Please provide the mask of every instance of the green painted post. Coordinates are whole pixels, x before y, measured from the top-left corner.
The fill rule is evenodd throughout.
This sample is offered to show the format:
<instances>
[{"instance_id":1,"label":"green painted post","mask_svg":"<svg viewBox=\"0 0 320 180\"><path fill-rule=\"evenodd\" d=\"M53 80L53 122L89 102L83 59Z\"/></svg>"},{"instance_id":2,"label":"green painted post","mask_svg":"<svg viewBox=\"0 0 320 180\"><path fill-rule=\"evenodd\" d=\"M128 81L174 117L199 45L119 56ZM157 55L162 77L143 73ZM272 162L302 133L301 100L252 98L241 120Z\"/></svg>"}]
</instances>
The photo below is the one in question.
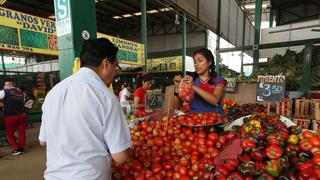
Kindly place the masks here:
<instances>
[{"instance_id":1,"label":"green painted post","mask_svg":"<svg viewBox=\"0 0 320 180\"><path fill-rule=\"evenodd\" d=\"M144 48L145 65L143 69L146 73L147 69L147 21L146 17L147 18L146 1L147 0L141 0L141 43L144 44L145 50Z\"/></svg>"},{"instance_id":2,"label":"green painted post","mask_svg":"<svg viewBox=\"0 0 320 180\"><path fill-rule=\"evenodd\" d=\"M6 71L4 59L4 54L2 49L1 52L1 60L4 74L5 77L6 75Z\"/></svg>"},{"instance_id":3,"label":"green painted post","mask_svg":"<svg viewBox=\"0 0 320 180\"><path fill-rule=\"evenodd\" d=\"M80 56L80 53L83 41L86 39L92 39L96 38L97 30L96 26L96 22L95 1L89 1L67 0L54 0L55 13L56 19L56 25L58 41L59 57L60 75L60 79L62 80L73 74L72 73L72 69L74 64L74 59Z\"/></svg>"},{"instance_id":4,"label":"green painted post","mask_svg":"<svg viewBox=\"0 0 320 180\"><path fill-rule=\"evenodd\" d=\"M311 64L312 60L313 48L312 44L306 44L305 47L304 61L302 73L302 77L300 86L300 90L306 94L310 91L311 82L310 81Z\"/></svg>"},{"instance_id":5,"label":"green painted post","mask_svg":"<svg viewBox=\"0 0 320 180\"><path fill-rule=\"evenodd\" d=\"M274 14L274 10L271 6L269 16L269 28L273 27Z\"/></svg>"},{"instance_id":6,"label":"green painted post","mask_svg":"<svg viewBox=\"0 0 320 180\"><path fill-rule=\"evenodd\" d=\"M246 45L245 44L245 36L246 32L245 34L246 30L246 17L244 14L243 19L243 27L242 42L242 46ZM244 70L243 69L244 52L244 51L242 51L241 54L241 73L242 75Z\"/></svg>"},{"instance_id":7,"label":"green painted post","mask_svg":"<svg viewBox=\"0 0 320 180\"><path fill-rule=\"evenodd\" d=\"M220 75L220 65L219 67L220 61L220 24L221 20L220 22L221 12L221 0L218 0L217 3L217 17L216 21L217 23L216 28L217 26L216 35L217 33L216 46L216 71L217 75Z\"/></svg>"},{"instance_id":8,"label":"green painted post","mask_svg":"<svg viewBox=\"0 0 320 180\"><path fill-rule=\"evenodd\" d=\"M259 65L259 50L260 38L261 20L262 2L262 0L256 0L255 17L255 38L254 38L256 49L254 49L253 54L253 72L257 70Z\"/></svg>"},{"instance_id":9,"label":"green painted post","mask_svg":"<svg viewBox=\"0 0 320 180\"><path fill-rule=\"evenodd\" d=\"M182 72L185 76L186 73L185 69L186 55L186 47L187 49L186 44L187 43L186 40L187 36L186 27L187 19L185 14L183 14L183 18L182 29L183 30L182 35Z\"/></svg>"}]
</instances>

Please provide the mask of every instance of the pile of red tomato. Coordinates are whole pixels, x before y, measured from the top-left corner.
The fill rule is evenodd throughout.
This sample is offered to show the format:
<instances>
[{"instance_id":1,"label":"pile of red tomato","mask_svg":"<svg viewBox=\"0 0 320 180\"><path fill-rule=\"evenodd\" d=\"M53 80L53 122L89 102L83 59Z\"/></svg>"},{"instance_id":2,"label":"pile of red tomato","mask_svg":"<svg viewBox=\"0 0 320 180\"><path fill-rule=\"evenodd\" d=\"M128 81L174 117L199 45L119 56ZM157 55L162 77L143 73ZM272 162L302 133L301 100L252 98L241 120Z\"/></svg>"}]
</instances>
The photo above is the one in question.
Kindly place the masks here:
<instances>
[{"instance_id":1,"label":"pile of red tomato","mask_svg":"<svg viewBox=\"0 0 320 180\"><path fill-rule=\"evenodd\" d=\"M223 147L231 141L233 133L219 136L217 132L211 132L203 128L193 128L182 127L171 117L168 122L168 128L166 132L166 121L145 121L131 129L131 133L134 147L133 146L132 155L129 161L123 165L117 164L113 164L113 178L116 179L172 179L189 179L192 177L196 177L200 179L206 179L213 178L213 174L210 170L213 166L213 160L219 153Z\"/></svg>"},{"instance_id":2,"label":"pile of red tomato","mask_svg":"<svg viewBox=\"0 0 320 180\"><path fill-rule=\"evenodd\" d=\"M178 122L182 125L191 126L195 126L210 125L221 124L229 122L229 119L226 117L216 113L212 112L207 112L209 113L189 113L186 115L184 115L177 117Z\"/></svg>"},{"instance_id":3,"label":"pile of red tomato","mask_svg":"<svg viewBox=\"0 0 320 180\"><path fill-rule=\"evenodd\" d=\"M131 129L131 133L133 144L132 153L128 161L123 165L113 163L113 179L130 179L145 180L176 179L214 179L223 180L278 179L300 180L309 179L320 179L320 142L319 135L308 131L301 132L301 130L295 127L287 128L285 124L281 122L278 115L270 115L260 114L258 115L253 115L249 118L245 118L241 126L233 126L232 131L224 132L219 134L212 129L200 127L194 128L182 126L173 118L169 118L168 125L166 119L158 121L145 121ZM241 142L239 146L241 151L236 158L225 159L222 164L215 164L214 160L222 157L218 155L227 151L229 145L234 143L236 139ZM193 117L196 117L201 121L204 115L197 114Z\"/></svg>"}]
</instances>

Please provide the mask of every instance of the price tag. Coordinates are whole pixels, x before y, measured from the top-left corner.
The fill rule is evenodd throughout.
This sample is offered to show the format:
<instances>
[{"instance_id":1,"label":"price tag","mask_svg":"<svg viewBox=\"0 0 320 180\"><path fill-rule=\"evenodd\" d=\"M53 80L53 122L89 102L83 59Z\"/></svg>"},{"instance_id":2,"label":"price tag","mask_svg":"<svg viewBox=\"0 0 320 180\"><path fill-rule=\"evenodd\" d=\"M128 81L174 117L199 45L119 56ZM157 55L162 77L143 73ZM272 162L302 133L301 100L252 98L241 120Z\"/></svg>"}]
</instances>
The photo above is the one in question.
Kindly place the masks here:
<instances>
[{"instance_id":1,"label":"price tag","mask_svg":"<svg viewBox=\"0 0 320 180\"><path fill-rule=\"evenodd\" d=\"M236 78L225 78L225 79L227 82L226 88L226 92L235 92L236 86Z\"/></svg>"},{"instance_id":2,"label":"price tag","mask_svg":"<svg viewBox=\"0 0 320 180\"><path fill-rule=\"evenodd\" d=\"M283 76L258 76L257 93L256 98L257 102L273 101L280 100L284 98L285 88L285 77Z\"/></svg>"},{"instance_id":3,"label":"price tag","mask_svg":"<svg viewBox=\"0 0 320 180\"><path fill-rule=\"evenodd\" d=\"M157 89L153 90L147 90L146 101L145 100L146 105L146 109L152 109L161 108L163 104L164 99L162 93L161 89Z\"/></svg>"}]
</instances>

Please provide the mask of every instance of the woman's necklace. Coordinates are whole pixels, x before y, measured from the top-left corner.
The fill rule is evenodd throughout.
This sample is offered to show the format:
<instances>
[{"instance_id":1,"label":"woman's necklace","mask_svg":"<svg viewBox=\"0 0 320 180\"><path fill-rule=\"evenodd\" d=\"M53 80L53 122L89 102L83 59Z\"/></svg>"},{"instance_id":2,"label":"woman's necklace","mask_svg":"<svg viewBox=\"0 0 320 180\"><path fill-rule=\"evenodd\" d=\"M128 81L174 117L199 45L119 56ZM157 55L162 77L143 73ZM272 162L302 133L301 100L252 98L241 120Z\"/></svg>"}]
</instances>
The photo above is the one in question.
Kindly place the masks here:
<instances>
[{"instance_id":1,"label":"woman's necklace","mask_svg":"<svg viewBox=\"0 0 320 180\"><path fill-rule=\"evenodd\" d=\"M207 80L201 80L203 79L199 78L201 82L206 83L210 78L205 79Z\"/></svg>"}]
</instances>

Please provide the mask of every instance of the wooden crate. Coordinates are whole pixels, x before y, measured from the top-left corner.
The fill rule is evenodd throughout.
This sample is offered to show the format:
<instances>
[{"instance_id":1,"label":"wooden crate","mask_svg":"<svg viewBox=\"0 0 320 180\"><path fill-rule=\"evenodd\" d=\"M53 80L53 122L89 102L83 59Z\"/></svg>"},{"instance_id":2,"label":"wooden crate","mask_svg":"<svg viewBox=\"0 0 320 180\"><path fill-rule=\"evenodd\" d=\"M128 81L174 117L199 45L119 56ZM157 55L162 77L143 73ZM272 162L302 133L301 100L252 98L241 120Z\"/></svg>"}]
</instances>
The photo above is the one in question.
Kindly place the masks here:
<instances>
[{"instance_id":1,"label":"wooden crate","mask_svg":"<svg viewBox=\"0 0 320 180\"><path fill-rule=\"evenodd\" d=\"M296 125L297 126L302 129L309 129L310 122L310 118L307 116L303 116L305 117L295 117L294 116L293 121Z\"/></svg>"},{"instance_id":2,"label":"wooden crate","mask_svg":"<svg viewBox=\"0 0 320 180\"><path fill-rule=\"evenodd\" d=\"M289 118L293 117L292 116L292 100L290 99L285 99L283 100L282 100L278 102L276 102L276 113L286 117Z\"/></svg>"},{"instance_id":3,"label":"wooden crate","mask_svg":"<svg viewBox=\"0 0 320 180\"><path fill-rule=\"evenodd\" d=\"M311 99L310 108L310 110L311 118L316 120L320 120L320 99Z\"/></svg>"},{"instance_id":4,"label":"wooden crate","mask_svg":"<svg viewBox=\"0 0 320 180\"><path fill-rule=\"evenodd\" d=\"M299 117L308 116L309 114L309 103L310 103L309 99L296 99L295 102L295 117Z\"/></svg>"},{"instance_id":5,"label":"wooden crate","mask_svg":"<svg viewBox=\"0 0 320 180\"><path fill-rule=\"evenodd\" d=\"M319 131L320 129L320 120L313 120L312 123L312 130L317 131Z\"/></svg>"}]
</instances>

